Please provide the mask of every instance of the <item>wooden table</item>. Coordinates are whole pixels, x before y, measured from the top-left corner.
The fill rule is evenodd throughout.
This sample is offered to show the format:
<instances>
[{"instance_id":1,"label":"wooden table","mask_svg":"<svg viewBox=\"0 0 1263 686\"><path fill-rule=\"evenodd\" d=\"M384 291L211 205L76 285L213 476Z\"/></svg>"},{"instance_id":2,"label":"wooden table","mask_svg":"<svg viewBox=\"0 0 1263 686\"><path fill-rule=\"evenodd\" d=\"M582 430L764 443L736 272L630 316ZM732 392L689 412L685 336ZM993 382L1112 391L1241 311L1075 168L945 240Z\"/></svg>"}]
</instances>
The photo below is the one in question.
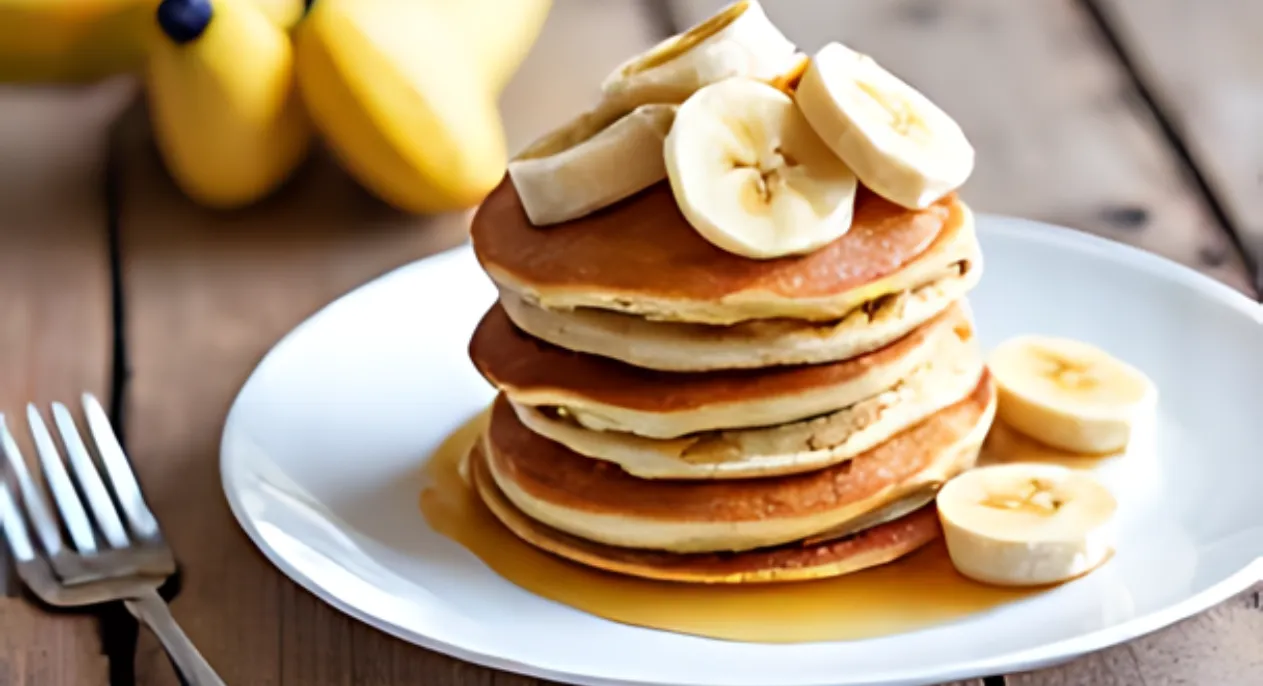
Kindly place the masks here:
<instances>
[{"instance_id":1,"label":"wooden table","mask_svg":"<svg viewBox=\"0 0 1263 686\"><path fill-rule=\"evenodd\" d=\"M248 211L223 214L201 210L176 192L157 161L134 82L122 79L81 89L0 89L0 411L17 414L25 402L72 398L84 388L108 398L145 488L183 564L182 589L172 604L178 619L231 685L412 684L435 686L522 686L542 682L474 667L401 643L351 621L290 583L264 561L234 524L220 491L217 466L218 436L229 402L258 359L290 328L334 297L394 267L464 240L464 219L403 217L370 198L321 154L275 197ZM978 148L978 168L964 192L975 208L1057 222L1145 248L1191 266L1254 296L1263 286L1263 42L1263 5L1235 0L767 0L770 15L807 50L835 38L869 52L930 94L958 118ZM718 0L557 0L546 31L502 100L511 142L517 147L592 101L598 80L618 61L713 11ZM1261 587L1161 632L1053 669L985 680L1033 686L1092 684L1255 684L1263 673ZM105 654L94 617L45 614L17 599L0 599L0 684L107 684L175 684L173 672L152 636L132 634L116 610L105 613Z\"/></svg>"}]
</instances>

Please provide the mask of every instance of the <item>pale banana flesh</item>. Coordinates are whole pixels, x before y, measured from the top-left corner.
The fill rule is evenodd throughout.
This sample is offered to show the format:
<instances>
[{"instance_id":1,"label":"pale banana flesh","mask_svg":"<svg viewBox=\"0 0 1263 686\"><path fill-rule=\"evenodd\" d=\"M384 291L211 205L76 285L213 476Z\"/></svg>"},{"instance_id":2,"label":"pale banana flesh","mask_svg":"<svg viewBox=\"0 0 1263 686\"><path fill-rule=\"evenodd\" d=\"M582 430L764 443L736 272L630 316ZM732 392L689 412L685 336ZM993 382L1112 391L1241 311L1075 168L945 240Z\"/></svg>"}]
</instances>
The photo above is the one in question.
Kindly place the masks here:
<instances>
[{"instance_id":1,"label":"pale banana flesh","mask_svg":"<svg viewBox=\"0 0 1263 686\"><path fill-rule=\"evenodd\" d=\"M913 209L925 208L962 185L973 170L975 152L957 123L929 99L864 55L835 42L816 52L798 84L794 95L804 115L826 144L853 170L865 186L892 202Z\"/></svg>"},{"instance_id":2,"label":"pale banana flesh","mask_svg":"<svg viewBox=\"0 0 1263 686\"><path fill-rule=\"evenodd\" d=\"M976 468L954 477L940 489L936 501L949 555L956 569L969 578L988 584L1012 586L1047 585L1072 579L1096 569L1112 554L1115 543L1114 521L1118 506L1115 497L1088 472L1054 465L1016 463Z\"/></svg>"},{"instance_id":3,"label":"pale banana flesh","mask_svg":"<svg viewBox=\"0 0 1263 686\"><path fill-rule=\"evenodd\" d=\"M604 107L588 112L534 143L509 162L508 171L530 221L539 226L554 224L581 217L626 198L666 178L663 143L675 117L676 105L646 103L625 114Z\"/></svg>"},{"instance_id":4,"label":"pale banana flesh","mask_svg":"<svg viewBox=\"0 0 1263 686\"><path fill-rule=\"evenodd\" d=\"M680 103L704 86L732 77L741 77L770 81L789 71L797 60L797 48L772 23L757 0L740 0L725 7L706 20L682 33L671 37L620 65L602 83L603 100L618 103L625 109L648 103Z\"/></svg>"},{"instance_id":5,"label":"pale banana flesh","mask_svg":"<svg viewBox=\"0 0 1263 686\"><path fill-rule=\"evenodd\" d=\"M698 26L670 38L621 65L604 81L602 98L594 108L539 139L511 159L507 169L530 221L540 227L579 218L626 198L667 177L662 143L672 124L677 105L708 84L736 76L774 81L786 79L803 58L770 22L757 2L742 1L732 4Z\"/></svg>"},{"instance_id":6,"label":"pale banana flesh","mask_svg":"<svg viewBox=\"0 0 1263 686\"><path fill-rule=\"evenodd\" d=\"M1155 411L1158 393L1155 384L1140 370L1087 343L1059 337L1027 335L1010 339L1001 343L991 354L989 364L999 389L999 418L1014 429L1052 447L1077 453L1100 454L1124 450L1131 441L1137 426L1144 426Z\"/></svg>"},{"instance_id":7,"label":"pale banana flesh","mask_svg":"<svg viewBox=\"0 0 1263 686\"><path fill-rule=\"evenodd\" d=\"M665 145L666 165L673 193L685 218L707 241L727 251L756 260L810 252L840 237L850 228L858 180L821 142L788 96L771 85L748 79L732 78L702 88L681 105Z\"/></svg>"},{"instance_id":8,"label":"pale banana flesh","mask_svg":"<svg viewBox=\"0 0 1263 686\"><path fill-rule=\"evenodd\" d=\"M158 148L172 177L189 198L212 208L236 208L255 202L277 188L306 157L311 138L311 127L299 99L294 81L294 58L289 37L250 0L215 0L212 19L202 35L182 46L162 36L154 40L147 68L148 100Z\"/></svg>"}]
</instances>

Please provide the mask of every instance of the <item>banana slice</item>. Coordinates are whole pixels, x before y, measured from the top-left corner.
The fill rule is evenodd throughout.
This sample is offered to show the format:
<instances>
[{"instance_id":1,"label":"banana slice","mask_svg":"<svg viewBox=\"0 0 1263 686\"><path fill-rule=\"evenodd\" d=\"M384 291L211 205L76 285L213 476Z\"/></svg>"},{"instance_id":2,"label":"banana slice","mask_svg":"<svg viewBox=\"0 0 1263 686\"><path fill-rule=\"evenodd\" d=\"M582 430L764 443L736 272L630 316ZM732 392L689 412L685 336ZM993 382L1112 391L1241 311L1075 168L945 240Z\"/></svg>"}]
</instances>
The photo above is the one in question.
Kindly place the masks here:
<instances>
[{"instance_id":1,"label":"banana slice","mask_svg":"<svg viewBox=\"0 0 1263 686\"><path fill-rule=\"evenodd\" d=\"M837 43L830 43L817 52L798 84L794 96L807 119L829 147L851 167L862 182L879 195L906 208L923 209L962 185L973 170L975 152L957 123L929 99L866 56Z\"/></svg>"},{"instance_id":2,"label":"banana slice","mask_svg":"<svg viewBox=\"0 0 1263 686\"><path fill-rule=\"evenodd\" d=\"M1086 472L1058 466L1019 463L977 468L951 479L938 492L937 505L951 562L961 574L984 583L1011 586L1045 585L1072 579L1094 570L1111 555L1114 544L1114 520L1118 505L1112 493Z\"/></svg>"},{"instance_id":3,"label":"banana slice","mask_svg":"<svg viewBox=\"0 0 1263 686\"><path fill-rule=\"evenodd\" d=\"M1088 344L1070 339L1041 336L1022 336L1005 341L993 351L989 365L999 387L998 417L1018 431L1050 446L1077 453L1102 454L1120 451L1127 447L1137 425L1143 425L1156 410L1157 390L1153 382L1141 371Z\"/></svg>"},{"instance_id":4,"label":"banana slice","mask_svg":"<svg viewBox=\"0 0 1263 686\"><path fill-rule=\"evenodd\" d=\"M788 96L769 84L743 78L732 78L702 88L680 106L665 145L666 168L675 199L687 221L708 241L726 251L751 258L762 259L810 252L846 233L851 225L857 180L848 167L825 147Z\"/></svg>"},{"instance_id":5,"label":"banana slice","mask_svg":"<svg viewBox=\"0 0 1263 686\"><path fill-rule=\"evenodd\" d=\"M675 116L676 105L650 104L638 107L626 114L607 106L600 106L534 142L508 163L508 171L529 219L536 225L556 224L583 216L614 203L666 178L663 154L663 142Z\"/></svg>"},{"instance_id":6,"label":"banana slice","mask_svg":"<svg viewBox=\"0 0 1263 686\"><path fill-rule=\"evenodd\" d=\"M666 39L649 50L620 65L602 84L603 97L608 102L616 102L627 109L646 103L680 103L703 86L734 76L740 76L769 81L791 71L798 57L796 47L771 23L760 4L754 0L742 0L728 5L713 16L684 32Z\"/></svg>"}]
</instances>

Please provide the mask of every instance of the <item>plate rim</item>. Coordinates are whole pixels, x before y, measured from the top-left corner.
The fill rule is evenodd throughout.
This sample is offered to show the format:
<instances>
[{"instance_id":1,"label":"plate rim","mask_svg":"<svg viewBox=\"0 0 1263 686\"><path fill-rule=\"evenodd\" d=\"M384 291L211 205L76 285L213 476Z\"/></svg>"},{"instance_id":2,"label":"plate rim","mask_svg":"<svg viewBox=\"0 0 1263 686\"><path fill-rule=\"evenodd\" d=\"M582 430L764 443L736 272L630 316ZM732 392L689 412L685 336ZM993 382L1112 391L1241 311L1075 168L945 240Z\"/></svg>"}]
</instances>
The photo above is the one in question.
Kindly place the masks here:
<instances>
[{"instance_id":1,"label":"plate rim","mask_svg":"<svg viewBox=\"0 0 1263 686\"><path fill-rule=\"evenodd\" d=\"M284 576L338 611L377 630L426 649L483 667L585 686L720 686L718 681L666 681L612 678L550 668L497 656L493 650L477 650L404 628L357 608L291 565L267 544L240 501L240 491L235 487L230 440L240 429L243 399L259 381L260 373L270 361L332 309L367 290L383 287L386 282L423 264L461 259L473 250L468 239L458 245L389 270L337 296L302 321L274 343L257 362L235 395L220 434L220 484L234 519L256 549ZM1205 611L1248 589L1252 584L1263 580L1263 553L1259 558L1204 590L1154 612L1112 626L1046 644L952 665L946 669L919 668L882 672L875 684L921 683L927 680L955 680L1022 671L1064 662L1085 654L1131 641ZM1069 227L1005 214L977 213L976 218L979 234L1021 235L1025 239L1033 239L1113 258L1152 274L1167 278L1228 306L1263 325L1263 304L1222 282L1164 256L1102 236ZM829 686L836 682L795 680L793 686Z\"/></svg>"}]
</instances>

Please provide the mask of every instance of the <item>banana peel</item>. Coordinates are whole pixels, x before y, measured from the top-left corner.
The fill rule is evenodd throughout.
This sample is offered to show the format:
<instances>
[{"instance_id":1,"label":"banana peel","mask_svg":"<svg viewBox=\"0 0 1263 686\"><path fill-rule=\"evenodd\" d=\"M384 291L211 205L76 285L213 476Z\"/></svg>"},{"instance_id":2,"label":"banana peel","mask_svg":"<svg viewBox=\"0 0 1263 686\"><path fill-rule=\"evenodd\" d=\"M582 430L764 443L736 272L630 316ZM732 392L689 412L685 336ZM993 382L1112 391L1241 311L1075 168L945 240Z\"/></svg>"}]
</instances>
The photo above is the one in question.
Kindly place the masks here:
<instances>
[{"instance_id":1,"label":"banana peel","mask_svg":"<svg viewBox=\"0 0 1263 686\"><path fill-rule=\"evenodd\" d=\"M296 30L295 40L300 91L314 122L343 165L368 189L398 209L423 214L465 209L480 202L502 179L507 162L506 141L493 90L485 81L486 65L470 57L461 31L453 31L450 17L433 3L390 0L318 0Z\"/></svg>"},{"instance_id":2,"label":"banana peel","mask_svg":"<svg viewBox=\"0 0 1263 686\"><path fill-rule=\"evenodd\" d=\"M158 148L173 179L188 196L209 208L230 209L252 204L278 187L305 158L311 141L311 127L296 90L292 44L285 32L249 0L164 0L158 11L165 35L154 43L147 70L148 101Z\"/></svg>"},{"instance_id":3,"label":"banana peel","mask_svg":"<svg viewBox=\"0 0 1263 686\"><path fill-rule=\"evenodd\" d=\"M236 208L255 202L280 185L306 156L314 123L347 170L376 196L402 210L427 214L475 206L502 179L508 159L496 100L538 37L552 0L316 0L309 11L305 0L195 0L212 6L215 16L200 37L185 44L171 40L154 19L161 0L0 0L0 82L37 83L86 82L129 71L144 74L155 137L166 167L182 191L199 203L214 208ZM265 16L271 31L256 20Z\"/></svg>"},{"instance_id":4,"label":"banana peel","mask_svg":"<svg viewBox=\"0 0 1263 686\"><path fill-rule=\"evenodd\" d=\"M152 14L159 0L0 0L0 83L78 83L95 81L115 74L136 72L143 66L146 49L156 32Z\"/></svg>"}]
</instances>

